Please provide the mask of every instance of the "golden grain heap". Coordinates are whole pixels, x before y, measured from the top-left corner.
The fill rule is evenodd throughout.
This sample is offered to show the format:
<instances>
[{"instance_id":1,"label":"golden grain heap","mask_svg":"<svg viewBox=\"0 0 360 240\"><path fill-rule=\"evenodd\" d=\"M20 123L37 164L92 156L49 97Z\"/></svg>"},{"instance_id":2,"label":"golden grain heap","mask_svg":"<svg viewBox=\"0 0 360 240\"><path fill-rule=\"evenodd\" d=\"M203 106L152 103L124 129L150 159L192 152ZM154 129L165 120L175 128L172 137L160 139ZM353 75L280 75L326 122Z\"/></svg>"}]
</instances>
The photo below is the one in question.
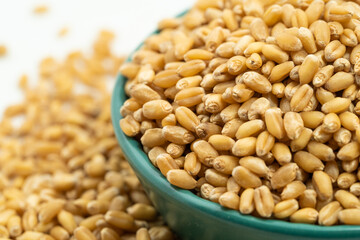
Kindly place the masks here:
<instances>
[{"instance_id":1,"label":"golden grain heap","mask_svg":"<svg viewBox=\"0 0 360 240\"><path fill-rule=\"evenodd\" d=\"M160 33L149 37L142 48L134 54L132 60L121 68L121 73L128 78L125 90L130 97L121 108L122 119L119 124L126 135L139 138L150 160L173 185L186 189L194 189L195 193L204 198L245 214L322 225L349 224L360 224L360 173L358 169L360 150L360 44L360 6L354 1L330 0L199 0L182 18L162 20L159 24Z\"/></svg>"},{"instance_id":2,"label":"golden grain heap","mask_svg":"<svg viewBox=\"0 0 360 240\"><path fill-rule=\"evenodd\" d=\"M20 86L25 97L21 103L8 107L0 123L0 239L35 240L96 240L172 240L172 234L158 216L118 146L111 123L110 108L110 95L107 85L116 74L119 66L123 61L123 57L117 57L109 50L113 34L103 31L94 45L93 54L87 55L80 52L72 52L61 62L51 58L44 59L40 64L39 79L34 88L27 83L27 76L21 77Z\"/></svg>"},{"instance_id":3,"label":"golden grain heap","mask_svg":"<svg viewBox=\"0 0 360 240\"><path fill-rule=\"evenodd\" d=\"M46 5L37 5L39 6L35 6L33 10L33 13L36 14L44 14L48 12L49 10L48 6Z\"/></svg>"},{"instance_id":4,"label":"golden grain heap","mask_svg":"<svg viewBox=\"0 0 360 240\"><path fill-rule=\"evenodd\" d=\"M0 43L0 57L2 57L6 55L7 51L7 47L5 45L1 45Z\"/></svg>"}]
</instances>

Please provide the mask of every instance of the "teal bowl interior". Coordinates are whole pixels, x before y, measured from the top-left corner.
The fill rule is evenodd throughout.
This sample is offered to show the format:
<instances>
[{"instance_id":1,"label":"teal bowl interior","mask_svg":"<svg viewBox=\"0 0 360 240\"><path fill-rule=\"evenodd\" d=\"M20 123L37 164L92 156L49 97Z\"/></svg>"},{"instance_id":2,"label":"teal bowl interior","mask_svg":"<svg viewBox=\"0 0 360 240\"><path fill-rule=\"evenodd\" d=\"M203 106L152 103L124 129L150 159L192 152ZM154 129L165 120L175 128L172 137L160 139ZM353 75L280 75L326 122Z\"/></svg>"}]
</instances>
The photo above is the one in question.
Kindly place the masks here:
<instances>
[{"instance_id":1,"label":"teal bowl interior","mask_svg":"<svg viewBox=\"0 0 360 240\"><path fill-rule=\"evenodd\" d=\"M168 183L165 177L151 163L147 156L143 151L139 142L132 138L126 136L120 128L119 122L122 117L119 110L127 97L124 91L124 87L126 80L125 76L119 75L113 92L111 110L113 124L116 136L120 146L133 169L140 180L154 205L171 229L183 240L193 240L206 239L206 240L219 239L246 239L253 240L258 239L275 240L284 239L288 240L309 239L360 239L360 226L347 226L343 225L327 227L315 225L292 223L278 220L268 219L262 219L247 215L242 215L238 211L226 209L217 204L201 198L187 190L180 189ZM154 34L159 33L156 30Z\"/></svg>"}]
</instances>

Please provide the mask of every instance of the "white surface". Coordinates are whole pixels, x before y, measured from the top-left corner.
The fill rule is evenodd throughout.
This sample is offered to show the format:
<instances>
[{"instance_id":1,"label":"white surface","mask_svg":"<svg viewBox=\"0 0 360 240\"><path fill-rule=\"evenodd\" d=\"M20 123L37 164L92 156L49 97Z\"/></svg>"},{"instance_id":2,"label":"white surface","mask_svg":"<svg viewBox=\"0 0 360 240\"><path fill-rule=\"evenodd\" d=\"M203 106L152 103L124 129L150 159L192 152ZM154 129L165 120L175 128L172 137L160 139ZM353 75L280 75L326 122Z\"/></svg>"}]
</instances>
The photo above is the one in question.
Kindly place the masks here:
<instances>
[{"instance_id":1,"label":"white surface","mask_svg":"<svg viewBox=\"0 0 360 240\"><path fill-rule=\"evenodd\" d=\"M174 16L193 5L194 0L50 0L46 1L30 0L0 0L0 44L5 44L9 50L6 57L0 58L0 116L7 105L20 101L22 98L17 86L19 77L24 73L29 74L31 81L35 80L39 61L46 56L63 57L70 51L79 49L86 50L90 49L92 43L97 33L102 29L107 29L116 32L115 48L118 53L129 53L150 33L156 28L157 22L163 18ZM42 4L48 6L49 10L43 14L33 14L34 7ZM58 31L65 26L70 30L67 35L61 38L58 37Z\"/></svg>"}]
</instances>

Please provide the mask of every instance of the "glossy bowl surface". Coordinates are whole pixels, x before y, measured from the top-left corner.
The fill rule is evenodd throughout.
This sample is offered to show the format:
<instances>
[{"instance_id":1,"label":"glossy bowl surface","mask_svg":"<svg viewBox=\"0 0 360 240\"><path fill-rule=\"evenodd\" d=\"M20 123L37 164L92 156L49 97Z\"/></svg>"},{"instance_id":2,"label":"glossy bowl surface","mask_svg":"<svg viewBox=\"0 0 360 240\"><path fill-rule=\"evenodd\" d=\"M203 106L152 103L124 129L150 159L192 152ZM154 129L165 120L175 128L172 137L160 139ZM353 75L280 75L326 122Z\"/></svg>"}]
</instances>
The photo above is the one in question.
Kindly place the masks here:
<instances>
[{"instance_id":1,"label":"glossy bowl surface","mask_svg":"<svg viewBox=\"0 0 360 240\"><path fill-rule=\"evenodd\" d=\"M292 223L278 220L266 219L262 219L247 215L242 215L238 211L226 209L217 204L201 198L189 191L178 188L169 184L165 177L161 174L159 170L153 166L147 156L143 151L138 141L125 135L120 128L119 122L122 117L118 111L127 98L124 91L124 87L126 80L125 76L119 75L113 92L111 110L113 124L115 133L120 146L133 169L140 180L154 205L164 218L167 223L176 233L183 240L236 240L242 239L253 240L280 240L339 239L352 239L350 240L360 239L360 226L347 226L343 225L327 227L315 225ZM159 33L155 30L154 34Z\"/></svg>"}]
</instances>

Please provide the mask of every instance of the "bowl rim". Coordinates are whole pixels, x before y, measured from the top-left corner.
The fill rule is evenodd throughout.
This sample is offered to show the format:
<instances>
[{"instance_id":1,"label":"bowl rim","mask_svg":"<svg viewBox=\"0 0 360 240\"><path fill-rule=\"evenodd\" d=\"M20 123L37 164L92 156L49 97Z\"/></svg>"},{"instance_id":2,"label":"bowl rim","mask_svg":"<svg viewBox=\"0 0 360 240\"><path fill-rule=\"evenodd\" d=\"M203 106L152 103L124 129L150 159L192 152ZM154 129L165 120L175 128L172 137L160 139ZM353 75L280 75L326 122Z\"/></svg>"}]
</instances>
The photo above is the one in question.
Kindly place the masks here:
<instances>
[{"instance_id":1,"label":"bowl rim","mask_svg":"<svg viewBox=\"0 0 360 240\"><path fill-rule=\"evenodd\" d=\"M111 116L115 134L119 144L124 154L131 166L135 171L135 173L141 175L146 182L156 187L158 191L172 201L186 206L223 220L255 229L282 234L301 237L330 238L347 238L360 237L360 226L343 225L329 226L324 226L309 224L295 223L274 219L264 219L248 215L244 215L237 211L224 208L220 204L209 201L199 197L190 191L179 188L170 184L157 168L154 167L148 157L143 151L140 144L136 139L126 136L122 131L118 123L122 117L119 111L127 97L124 90L124 86L127 79L123 75L119 74L116 79L111 101ZM131 61L133 53L143 45L143 41L134 51L126 61L127 62ZM151 35L159 33L159 30L155 30ZM180 14L177 17L184 15L187 11Z\"/></svg>"}]
</instances>

